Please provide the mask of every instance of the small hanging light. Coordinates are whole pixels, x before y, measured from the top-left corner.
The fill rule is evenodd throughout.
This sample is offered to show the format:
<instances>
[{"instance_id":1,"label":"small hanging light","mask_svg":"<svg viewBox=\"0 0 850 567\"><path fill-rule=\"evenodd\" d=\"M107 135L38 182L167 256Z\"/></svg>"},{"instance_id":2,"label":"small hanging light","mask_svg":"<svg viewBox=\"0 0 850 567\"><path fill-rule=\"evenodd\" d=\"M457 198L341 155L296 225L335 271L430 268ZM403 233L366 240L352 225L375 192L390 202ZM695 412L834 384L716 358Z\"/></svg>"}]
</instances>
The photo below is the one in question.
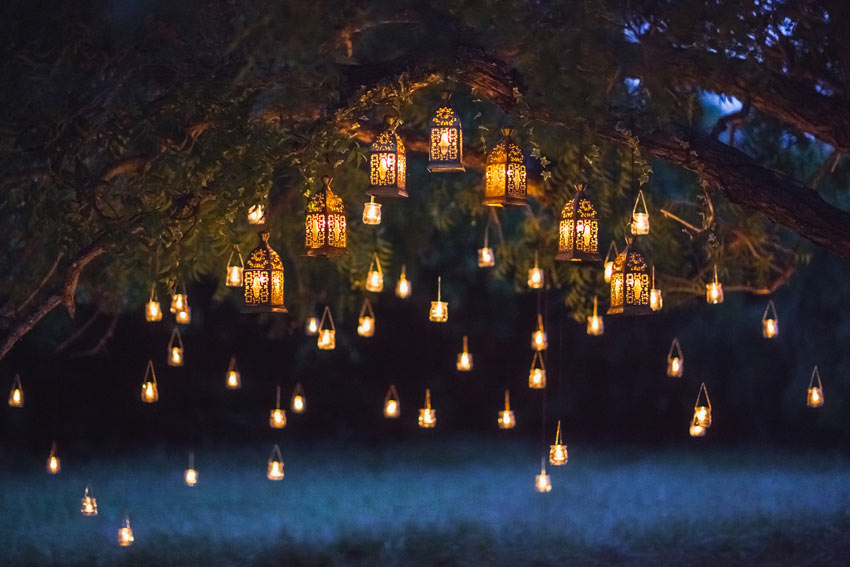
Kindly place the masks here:
<instances>
[{"instance_id":1,"label":"small hanging light","mask_svg":"<svg viewBox=\"0 0 850 567\"><path fill-rule=\"evenodd\" d=\"M769 300L762 318L762 333L764 338L775 338L778 334L779 330L778 325L778 318L773 301Z\"/></svg>"},{"instance_id":2,"label":"small hanging light","mask_svg":"<svg viewBox=\"0 0 850 567\"><path fill-rule=\"evenodd\" d=\"M411 285L409 281L406 277L406 266L402 264L400 276L397 282L395 292L398 297L402 299L405 299L411 295L412 289Z\"/></svg>"},{"instance_id":3,"label":"small hanging light","mask_svg":"<svg viewBox=\"0 0 850 567\"><path fill-rule=\"evenodd\" d=\"M370 263L365 285L365 290L377 293L383 291L383 274L379 257L375 252Z\"/></svg>"},{"instance_id":4,"label":"small hanging light","mask_svg":"<svg viewBox=\"0 0 850 567\"><path fill-rule=\"evenodd\" d=\"M158 387L152 360L149 360L146 369L141 390L141 400L145 403L154 403L158 401Z\"/></svg>"},{"instance_id":5,"label":"small hanging light","mask_svg":"<svg viewBox=\"0 0 850 567\"><path fill-rule=\"evenodd\" d=\"M541 289L544 287L545 279L544 270L538 266L538 252L535 250L534 262L534 266L528 270L527 286L531 289Z\"/></svg>"},{"instance_id":6,"label":"small hanging light","mask_svg":"<svg viewBox=\"0 0 850 567\"><path fill-rule=\"evenodd\" d=\"M180 284L179 286L175 284L170 307L170 313L176 313L185 310L188 306L188 302L185 284Z\"/></svg>"},{"instance_id":7,"label":"small hanging light","mask_svg":"<svg viewBox=\"0 0 850 567\"><path fill-rule=\"evenodd\" d=\"M184 346L178 329L175 325L168 343L167 352L167 360L168 366L178 367L183 366L184 358Z\"/></svg>"},{"instance_id":8,"label":"small hanging light","mask_svg":"<svg viewBox=\"0 0 850 567\"><path fill-rule=\"evenodd\" d=\"M429 313L429 320L433 322L446 322L448 318L448 303L441 301L441 277L438 276L438 292L436 301L432 301Z\"/></svg>"},{"instance_id":9,"label":"small hanging light","mask_svg":"<svg viewBox=\"0 0 850 567\"><path fill-rule=\"evenodd\" d=\"M227 264L225 283L227 287L241 287L243 283L244 260L237 244L231 251ZM234 252L238 260L238 264L233 262Z\"/></svg>"},{"instance_id":10,"label":"small hanging light","mask_svg":"<svg viewBox=\"0 0 850 567\"><path fill-rule=\"evenodd\" d=\"M613 240L610 245L604 261L604 270L603 275L605 283L610 283L612 277L614 261L618 255L618 253L615 242Z\"/></svg>"},{"instance_id":11,"label":"small hanging light","mask_svg":"<svg viewBox=\"0 0 850 567\"><path fill-rule=\"evenodd\" d=\"M146 304L145 309L145 318L147 322L156 322L162 320L162 311L156 293L156 284L152 284L149 300Z\"/></svg>"},{"instance_id":12,"label":"small hanging light","mask_svg":"<svg viewBox=\"0 0 850 567\"><path fill-rule=\"evenodd\" d=\"M542 315L538 312L538 322L537 329L532 333L531 342L531 348L535 351L539 351L546 350L548 346L547 334L546 334L543 323Z\"/></svg>"},{"instance_id":13,"label":"small hanging light","mask_svg":"<svg viewBox=\"0 0 850 567\"><path fill-rule=\"evenodd\" d=\"M396 121L394 117L387 117L385 121L386 127L371 144L369 153L370 171L370 187L367 193L377 197L408 197L406 190L406 157L404 144L401 138L396 132Z\"/></svg>"},{"instance_id":14,"label":"small hanging light","mask_svg":"<svg viewBox=\"0 0 850 567\"><path fill-rule=\"evenodd\" d=\"M483 205L494 206L527 205L527 174L524 156L521 149L511 139L511 128L502 128L503 137L500 142L496 144L487 156L485 171L485 197L483 201Z\"/></svg>"},{"instance_id":15,"label":"small hanging light","mask_svg":"<svg viewBox=\"0 0 850 567\"><path fill-rule=\"evenodd\" d=\"M269 424L272 429L281 429L285 427L287 422L286 416L286 412L280 408L280 399L281 389L278 384L276 391L276 402L275 409L270 411Z\"/></svg>"},{"instance_id":16,"label":"small hanging light","mask_svg":"<svg viewBox=\"0 0 850 567\"><path fill-rule=\"evenodd\" d=\"M50 452L47 460L46 469L49 474L58 474L61 470L61 461L57 453L57 448L55 440L51 446Z\"/></svg>"},{"instance_id":17,"label":"small hanging light","mask_svg":"<svg viewBox=\"0 0 850 567\"><path fill-rule=\"evenodd\" d=\"M678 339L674 338L667 356L667 376L675 378L681 378L683 374L683 370L684 360L682 351Z\"/></svg>"},{"instance_id":18,"label":"small hanging light","mask_svg":"<svg viewBox=\"0 0 850 567\"><path fill-rule=\"evenodd\" d=\"M427 168L429 172L461 172L465 170L462 164L462 132L461 123L449 103L451 95L450 91L444 91L442 105L437 110L430 124L429 162Z\"/></svg>"},{"instance_id":19,"label":"small hanging light","mask_svg":"<svg viewBox=\"0 0 850 567\"><path fill-rule=\"evenodd\" d=\"M631 225L631 233L634 235L645 235L650 233L650 223L648 211L642 189L639 189L637 197L633 209Z\"/></svg>"},{"instance_id":20,"label":"small hanging light","mask_svg":"<svg viewBox=\"0 0 850 567\"><path fill-rule=\"evenodd\" d=\"M8 405L11 407L17 407L19 408L24 406L24 395L19 374L16 374L13 381L8 400Z\"/></svg>"},{"instance_id":21,"label":"small hanging light","mask_svg":"<svg viewBox=\"0 0 850 567\"><path fill-rule=\"evenodd\" d=\"M458 352L456 366L457 370L467 372L473 368L473 356L468 351L468 343L467 336L463 336L463 349L461 353Z\"/></svg>"},{"instance_id":22,"label":"small hanging light","mask_svg":"<svg viewBox=\"0 0 850 567\"><path fill-rule=\"evenodd\" d=\"M94 516L98 515L97 500L91 495L90 486L87 482L84 492L84 495L81 501L81 514L84 516Z\"/></svg>"},{"instance_id":23,"label":"small hanging light","mask_svg":"<svg viewBox=\"0 0 850 567\"><path fill-rule=\"evenodd\" d=\"M264 204L255 204L248 208L247 217L248 223L252 225L264 225L266 221L266 209Z\"/></svg>"},{"instance_id":24,"label":"small hanging light","mask_svg":"<svg viewBox=\"0 0 850 567\"><path fill-rule=\"evenodd\" d=\"M568 453L566 444L562 444L561 431L561 423L560 420L558 422L555 443L550 445L549 460L550 464L557 466L562 466L566 464L568 460Z\"/></svg>"},{"instance_id":25,"label":"small hanging light","mask_svg":"<svg viewBox=\"0 0 850 567\"><path fill-rule=\"evenodd\" d=\"M540 474L536 475L535 480L535 491L539 493L546 493L551 492L552 488L550 476L546 472L545 462L545 458L541 458L541 469Z\"/></svg>"},{"instance_id":26,"label":"small hanging light","mask_svg":"<svg viewBox=\"0 0 850 567\"><path fill-rule=\"evenodd\" d=\"M246 313L287 313L284 303L284 268L280 256L269 244L269 231L265 230L259 233L261 242L249 255L246 266L243 272L243 306L241 312Z\"/></svg>"},{"instance_id":27,"label":"small hanging light","mask_svg":"<svg viewBox=\"0 0 850 567\"><path fill-rule=\"evenodd\" d=\"M514 413L510 408L509 390L505 389L505 409L499 412L498 423L498 427L501 429L511 429L515 427L516 423Z\"/></svg>"},{"instance_id":28,"label":"small hanging light","mask_svg":"<svg viewBox=\"0 0 850 567\"><path fill-rule=\"evenodd\" d=\"M714 281L706 284L706 302L712 304L718 304L723 302L724 298L722 285L718 280L717 264L714 264Z\"/></svg>"},{"instance_id":29,"label":"small hanging light","mask_svg":"<svg viewBox=\"0 0 850 567\"><path fill-rule=\"evenodd\" d=\"M197 472L194 466L194 453L190 451L188 458L188 466L184 473L184 482L186 485L191 487L197 485L198 476Z\"/></svg>"},{"instance_id":30,"label":"small hanging light","mask_svg":"<svg viewBox=\"0 0 850 567\"><path fill-rule=\"evenodd\" d=\"M310 316L307 320L305 326L305 334L309 336L317 336L319 329L319 318L315 316Z\"/></svg>"},{"instance_id":31,"label":"small hanging light","mask_svg":"<svg viewBox=\"0 0 850 567\"><path fill-rule=\"evenodd\" d=\"M655 270L653 265L651 271L651 278L650 301L650 307L652 311L657 311L661 310L663 306L662 291L655 288Z\"/></svg>"},{"instance_id":32,"label":"small hanging light","mask_svg":"<svg viewBox=\"0 0 850 567\"><path fill-rule=\"evenodd\" d=\"M293 413L300 414L306 410L306 399L303 388L300 382L297 382L293 390L293 394L291 400L291 409Z\"/></svg>"},{"instance_id":33,"label":"small hanging light","mask_svg":"<svg viewBox=\"0 0 850 567\"><path fill-rule=\"evenodd\" d=\"M358 321L357 334L364 337L373 337L375 330L375 316L371 304L367 297L362 305Z\"/></svg>"},{"instance_id":34,"label":"small hanging light","mask_svg":"<svg viewBox=\"0 0 850 567\"><path fill-rule=\"evenodd\" d=\"M284 479L284 465L281 452L278 445L275 444L270 455L267 466L267 477L269 480L278 481Z\"/></svg>"},{"instance_id":35,"label":"small hanging light","mask_svg":"<svg viewBox=\"0 0 850 567\"><path fill-rule=\"evenodd\" d=\"M529 388L534 389L542 389L546 387L546 372L543 357L540 351L535 351L532 360L529 376Z\"/></svg>"},{"instance_id":36,"label":"small hanging light","mask_svg":"<svg viewBox=\"0 0 850 567\"><path fill-rule=\"evenodd\" d=\"M180 324L187 325L191 322L191 308L187 305L184 309L180 310L175 313L175 319L176 323Z\"/></svg>"},{"instance_id":37,"label":"small hanging light","mask_svg":"<svg viewBox=\"0 0 850 567\"><path fill-rule=\"evenodd\" d=\"M239 389L241 386L241 374L238 369L236 358L235 356L231 356L226 374L226 387L229 389Z\"/></svg>"},{"instance_id":38,"label":"small hanging light","mask_svg":"<svg viewBox=\"0 0 850 567\"><path fill-rule=\"evenodd\" d=\"M634 243L634 237L628 236L626 240L626 246L614 261L610 286L611 301L607 314L644 315L652 312L649 303L649 295L650 285L647 262Z\"/></svg>"},{"instance_id":39,"label":"small hanging light","mask_svg":"<svg viewBox=\"0 0 850 567\"><path fill-rule=\"evenodd\" d=\"M711 406L706 387L704 383L701 383L694 409L694 414L691 423L689 431L690 436L695 437L700 437L704 436L706 431L712 425L711 412ZM701 402L701 398L704 393L705 402Z\"/></svg>"},{"instance_id":40,"label":"small hanging light","mask_svg":"<svg viewBox=\"0 0 850 567\"><path fill-rule=\"evenodd\" d=\"M436 424L436 410L431 408L430 393L430 389L426 389L425 407L419 410L418 423L419 427L424 428L434 428Z\"/></svg>"},{"instance_id":41,"label":"small hanging light","mask_svg":"<svg viewBox=\"0 0 850 567\"><path fill-rule=\"evenodd\" d=\"M387 418L397 418L400 414L400 402L398 393L394 385L390 385L390 386L385 397L383 414Z\"/></svg>"},{"instance_id":42,"label":"small hanging light","mask_svg":"<svg viewBox=\"0 0 850 567\"><path fill-rule=\"evenodd\" d=\"M370 225L380 225L382 216L381 211L382 205L376 202L374 196L370 196L370 202L364 204L362 219L363 224Z\"/></svg>"},{"instance_id":43,"label":"small hanging light","mask_svg":"<svg viewBox=\"0 0 850 567\"><path fill-rule=\"evenodd\" d=\"M604 322L602 316L598 315L597 306L598 299L594 295L593 308L593 314L587 318L587 325L586 334L593 336L601 336L604 332Z\"/></svg>"},{"instance_id":44,"label":"small hanging light","mask_svg":"<svg viewBox=\"0 0 850 567\"><path fill-rule=\"evenodd\" d=\"M484 243L483 247L477 250L478 264L478 268L484 268L493 267L495 264L495 258L493 249L489 247L489 219L485 228L484 239Z\"/></svg>"},{"instance_id":45,"label":"small hanging light","mask_svg":"<svg viewBox=\"0 0 850 567\"><path fill-rule=\"evenodd\" d=\"M559 225L559 249L556 259L563 261L586 262L599 262L600 258L598 250L598 214L593 204L585 194L585 188L583 184L577 184L574 197L567 202L562 210Z\"/></svg>"},{"instance_id":46,"label":"small hanging light","mask_svg":"<svg viewBox=\"0 0 850 567\"><path fill-rule=\"evenodd\" d=\"M128 547L132 545L134 541L134 535L130 524L129 515L125 515L122 527L118 531L118 542L119 546L124 547Z\"/></svg>"},{"instance_id":47,"label":"small hanging light","mask_svg":"<svg viewBox=\"0 0 850 567\"><path fill-rule=\"evenodd\" d=\"M308 201L305 224L305 252L307 256L322 257L333 257L345 254L347 243L347 230L344 205L343 200L332 191L330 184L332 180L331 176L322 177L323 184L319 191Z\"/></svg>"},{"instance_id":48,"label":"small hanging light","mask_svg":"<svg viewBox=\"0 0 850 567\"><path fill-rule=\"evenodd\" d=\"M325 306L322 317L320 321L317 340L317 345L320 350L331 350L335 349L335 327L329 306ZM325 328L325 321L328 320L329 328Z\"/></svg>"},{"instance_id":49,"label":"small hanging light","mask_svg":"<svg viewBox=\"0 0 850 567\"><path fill-rule=\"evenodd\" d=\"M816 365L813 370L809 386L807 392L807 406L814 408L823 406L824 400L822 384L817 365Z\"/></svg>"}]
</instances>

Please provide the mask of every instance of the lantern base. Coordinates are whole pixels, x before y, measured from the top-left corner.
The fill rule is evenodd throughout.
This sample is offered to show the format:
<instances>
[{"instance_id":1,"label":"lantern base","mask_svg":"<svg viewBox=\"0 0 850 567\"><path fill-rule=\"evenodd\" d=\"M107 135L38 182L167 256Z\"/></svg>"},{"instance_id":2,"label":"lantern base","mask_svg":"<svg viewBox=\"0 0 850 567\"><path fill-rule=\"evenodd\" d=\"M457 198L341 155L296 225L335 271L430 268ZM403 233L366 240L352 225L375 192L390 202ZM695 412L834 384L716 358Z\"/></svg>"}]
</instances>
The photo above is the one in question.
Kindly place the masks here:
<instances>
[{"instance_id":1,"label":"lantern base","mask_svg":"<svg viewBox=\"0 0 850 567\"><path fill-rule=\"evenodd\" d=\"M566 251L560 252L556 255L555 259L559 261L586 262L602 262L601 256L597 253L592 253L575 250L568 250Z\"/></svg>"},{"instance_id":2,"label":"lantern base","mask_svg":"<svg viewBox=\"0 0 850 567\"><path fill-rule=\"evenodd\" d=\"M521 197L506 196L502 197L485 197L481 205L498 207L507 206L528 206L528 201L527 197Z\"/></svg>"},{"instance_id":3,"label":"lantern base","mask_svg":"<svg viewBox=\"0 0 850 567\"><path fill-rule=\"evenodd\" d=\"M436 161L438 162L428 162L427 170L432 173L457 172L465 172L465 169L463 165L459 163L442 162Z\"/></svg>"},{"instance_id":4,"label":"lantern base","mask_svg":"<svg viewBox=\"0 0 850 567\"><path fill-rule=\"evenodd\" d=\"M338 257L346 254L347 250L344 248L329 246L325 245L317 248L311 248L305 249L305 255L309 257Z\"/></svg>"},{"instance_id":5,"label":"lantern base","mask_svg":"<svg viewBox=\"0 0 850 567\"><path fill-rule=\"evenodd\" d=\"M258 306L247 306L243 305L240 313L288 313L287 309L283 306L270 306L266 305Z\"/></svg>"},{"instance_id":6,"label":"lantern base","mask_svg":"<svg viewBox=\"0 0 850 567\"><path fill-rule=\"evenodd\" d=\"M648 315L653 313L653 312L649 305L642 306L628 305L624 306L611 306L606 313L609 315L619 314L626 315Z\"/></svg>"},{"instance_id":7,"label":"lantern base","mask_svg":"<svg viewBox=\"0 0 850 567\"><path fill-rule=\"evenodd\" d=\"M371 196L385 198L407 198L408 194L405 189L395 186L371 186L366 193Z\"/></svg>"}]
</instances>

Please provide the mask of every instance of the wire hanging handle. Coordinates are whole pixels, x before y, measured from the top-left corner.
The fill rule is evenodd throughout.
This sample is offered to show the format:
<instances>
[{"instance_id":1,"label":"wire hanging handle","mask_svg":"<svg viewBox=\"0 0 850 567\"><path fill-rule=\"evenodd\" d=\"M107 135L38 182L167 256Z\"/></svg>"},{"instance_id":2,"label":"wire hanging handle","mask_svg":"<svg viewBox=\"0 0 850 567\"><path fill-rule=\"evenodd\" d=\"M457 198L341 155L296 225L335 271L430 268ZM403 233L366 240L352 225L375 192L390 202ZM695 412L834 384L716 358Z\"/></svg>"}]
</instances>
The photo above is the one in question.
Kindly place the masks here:
<instances>
[{"instance_id":1,"label":"wire hanging handle","mask_svg":"<svg viewBox=\"0 0 850 567\"><path fill-rule=\"evenodd\" d=\"M772 318L778 322L778 317L773 300L769 300L765 309L764 314L762 320L764 321L768 319L768 315L772 313Z\"/></svg>"},{"instance_id":2,"label":"wire hanging handle","mask_svg":"<svg viewBox=\"0 0 850 567\"><path fill-rule=\"evenodd\" d=\"M812 388L814 383L817 378L817 387L822 390L822 384L821 379L817 365L815 365L810 379L809 388Z\"/></svg>"},{"instance_id":3,"label":"wire hanging handle","mask_svg":"<svg viewBox=\"0 0 850 567\"><path fill-rule=\"evenodd\" d=\"M703 381L700 387L695 405L695 407L699 407L699 402L700 398L704 393L705 397L707 406L710 410L711 405L706 386Z\"/></svg>"},{"instance_id":4,"label":"wire hanging handle","mask_svg":"<svg viewBox=\"0 0 850 567\"><path fill-rule=\"evenodd\" d=\"M270 461L282 461L282 455L279 447L276 443L273 447L269 460Z\"/></svg>"},{"instance_id":5,"label":"wire hanging handle","mask_svg":"<svg viewBox=\"0 0 850 567\"><path fill-rule=\"evenodd\" d=\"M177 327L175 326L173 329L168 345L169 349L174 348L174 342L176 338L177 343L181 349L184 347L181 336Z\"/></svg>"},{"instance_id":6,"label":"wire hanging handle","mask_svg":"<svg viewBox=\"0 0 850 567\"><path fill-rule=\"evenodd\" d=\"M633 209L633 215L638 212L638 205L641 204L643 209L641 212L644 214L648 214L648 210L645 199L642 189L639 189Z\"/></svg>"},{"instance_id":7,"label":"wire hanging handle","mask_svg":"<svg viewBox=\"0 0 850 567\"><path fill-rule=\"evenodd\" d=\"M369 271L371 271L373 265L376 266L377 272L382 275L383 275L379 257L376 251L375 253L374 251L372 261L370 262Z\"/></svg>"},{"instance_id":8,"label":"wire hanging handle","mask_svg":"<svg viewBox=\"0 0 850 567\"><path fill-rule=\"evenodd\" d=\"M468 353L468 339L466 335L464 335L463 338L463 353Z\"/></svg>"},{"instance_id":9,"label":"wire hanging handle","mask_svg":"<svg viewBox=\"0 0 850 567\"><path fill-rule=\"evenodd\" d=\"M280 409L281 385L277 385L276 390L276 410Z\"/></svg>"},{"instance_id":10,"label":"wire hanging handle","mask_svg":"<svg viewBox=\"0 0 850 567\"><path fill-rule=\"evenodd\" d=\"M425 409L431 410L430 392L430 389L426 389L426 402Z\"/></svg>"},{"instance_id":11,"label":"wire hanging handle","mask_svg":"<svg viewBox=\"0 0 850 567\"><path fill-rule=\"evenodd\" d=\"M561 431L561 422L562 421L558 420L557 425L556 436L554 445L560 445L562 444Z\"/></svg>"},{"instance_id":12,"label":"wire hanging handle","mask_svg":"<svg viewBox=\"0 0 850 567\"><path fill-rule=\"evenodd\" d=\"M438 288L437 301L440 302L441 300L441 276L438 276Z\"/></svg>"},{"instance_id":13,"label":"wire hanging handle","mask_svg":"<svg viewBox=\"0 0 850 567\"><path fill-rule=\"evenodd\" d=\"M240 263L240 266L244 268L244 260L241 254L238 244L235 244L230 253L227 263L228 266L230 266L234 253L236 253Z\"/></svg>"},{"instance_id":14,"label":"wire hanging handle","mask_svg":"<svg viewBox=\"0 0 850 567\"><path fill-rule=\"evenodd\" d=\"M510 404L509 391L507 388L505 391L505 411L510 411Z\"/></svg>"},{"instance_id":15,"label":"wire hanging handle","mask_svg":"<svg viewBox=\"0 0 850 567\"><path fill-rule=\"evenodd\" d=\"M532 359L531 368L532 371L537 368L542 369L540 370L545 370L544 360L542 356L540 351L535 351ZM534 365L538 362L539 367Z\"/></svg>"},{"instance_id":16,"label":"wire hanging handle","mask_svg":"<svg viewBox=\"0 0 850 567\"><path fill-rule=\"evenodd\" d=\"M671 345L670 349L668 353L668 360L672 360L674 352L674 350L682 363L684 361L682 351L678 339L674 338ZM704 389L704 383L703 386Z\"/></svg>"},{"instance_id":17,"label":"wire hanging handle","mask_svg":"<svg viewBox=\"0 0 850 567\"><path fill-rule=\"evenodd\" d=\"M320 321L319 328L321 330L323 330L324 324L327 318L329 322L331 329L335 331L335 327L329 306L327 304L324 308L322 316Z\"/></svg>"},{"instance_id":18,"label":"wire hanging handle","mask_svg":"<svg viewBox=\"0 0 850 567\"><path fill-rule=\"evenodd\" d=\"M391 384L388 389L387 393L385 397L385 403L392 400L398 403L399 399L398 393L394 384Z\"/></svg>"},{"instance_id":19,"label":"wire hanging handle","mask_svg":"<svg viewBox=\"0 0 850 567\"><path fill-rule=\"evenodd\" d=\"M368 298L365 298L360 313L359 317L364 317L368 315L374 319L374 313L370 302Z\"/></svg>"},{"instance_id":20,"label":"wire hanging handle","mask_svg":"<svg viewBox=\"0 0 850 567\"><path fill-rule=\"evenodd\" d=\"M154 367L152 360L149 360L147 364L143 382L148 382L148 378L150 377L152 382L155 384L157 383Z\"/></svg>"}]
</instances>

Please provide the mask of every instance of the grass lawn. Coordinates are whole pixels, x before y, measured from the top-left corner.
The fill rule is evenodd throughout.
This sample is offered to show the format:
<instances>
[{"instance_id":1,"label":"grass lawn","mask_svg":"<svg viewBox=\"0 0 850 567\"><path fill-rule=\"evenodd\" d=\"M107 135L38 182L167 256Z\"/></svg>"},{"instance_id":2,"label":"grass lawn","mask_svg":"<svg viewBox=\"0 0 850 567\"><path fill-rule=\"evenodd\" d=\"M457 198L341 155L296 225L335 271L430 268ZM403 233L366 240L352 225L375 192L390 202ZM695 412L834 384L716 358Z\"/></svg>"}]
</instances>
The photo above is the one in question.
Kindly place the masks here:
<instances>
[{"instance_id":1,"label":"grass lawn","mask_svg":"<svg viewBox=\"0 0 850 567\"><path fill-rule=\"evenodd\" d=\"M73 449L64 455L62 474L50 478L36 458L5 456L0 475L0 565L360 565L364 566L537 565L849 565L850 557L850 458L836 452L757 449L719 449L693 445L678 449L570 447L570 462L563 468L550 468L554 491L543 496L532 489L540 457L526 442L461 439L369 447L343 444L283 445L286 477L282 482L267 481L264 469L271 445L196 451L197 486L190 488L181 483L186 453L160 450L74 462ZM101 515L85 519L78 510L86 480L91 479ZM118 548L115 536L125 508L129 509L136 540L131 548Z\"/></svg>"}]
</instances>

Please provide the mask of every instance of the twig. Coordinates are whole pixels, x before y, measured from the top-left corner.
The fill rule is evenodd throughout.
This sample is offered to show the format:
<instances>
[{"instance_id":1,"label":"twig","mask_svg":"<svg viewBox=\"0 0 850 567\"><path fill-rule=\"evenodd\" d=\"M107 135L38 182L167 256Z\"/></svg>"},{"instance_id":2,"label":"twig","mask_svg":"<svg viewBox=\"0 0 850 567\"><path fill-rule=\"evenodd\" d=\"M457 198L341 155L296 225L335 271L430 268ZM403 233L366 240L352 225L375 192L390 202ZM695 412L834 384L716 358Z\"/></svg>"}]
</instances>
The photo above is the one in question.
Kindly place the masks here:
<instances>
[{"instance_id":1,"label":"twig","mask_svg":"<svg viewBox=\"0 0 850 567\"><path fill-rule=\"evenodd\" d=\"M101 313L100 308L97 308L87 320L66 339L55 348L54 354L60 353L73 343L77 341L91 326L97 319Z\"/></svg>"},{"instance_id":2,"label":"twig","mask_svg":"<svg viewBox=\"0 0 850 567\"><path fill-rule=\"evenodd\" d=\"M716 123L710 134L713 139L725 130L730 123L734 126L740 123L749 114L751 103L748 97L743 100L741 109L737 111L720 117ZM735 145L731 142L735 141L730 138L730 146Z\"/></svg>"},{"instance_id":3,"label":"twig","mask_svg":"<svg viewBox=\"0 0 850 567\"><path fill-rule=\"evenodd\" d=\"M76 353L71 357L78 358L94 356L103 351L107 343L112 337L118 321L120 313L115 313L112 318L109 325L100 340L89 350Z\"/></svg>"},{"instance_id":4,"label":"twig","mask_svg":"<svg viewBox=\"0 0 850 567\"><path fill-rule=\"evenodd\" d=\"M698 228L694 225L688 222L674 214L662 208L660 211L662 215L678 222L687 228L695 233L700 233L704 231L704 229Z\"/></svg>"},{"instance_id":5,"label":"twig","mask_svg":"<svg viewBox=\"0 0 850 567\"><path fill-rule=\"evenodd\" d=\"M38 285L33 290L27 298L14 308L5 310L3 316L12 316L16 315L27 306L44 287L52 277L65 253L60 251L56 259L51 267Z\"/></svg>"},{"instance_id":6,"label":"twig","mask_svg":"<svg viewBox=\"0 0 850 567\"><path fill-rule=\"evenodd\" d=\"M822 182L828 173L833 173L841 157L841 153L836 150L834 150L815 172L811 177L808 184L813 190L818 191Z\"/></svg>"}]
</instances>

